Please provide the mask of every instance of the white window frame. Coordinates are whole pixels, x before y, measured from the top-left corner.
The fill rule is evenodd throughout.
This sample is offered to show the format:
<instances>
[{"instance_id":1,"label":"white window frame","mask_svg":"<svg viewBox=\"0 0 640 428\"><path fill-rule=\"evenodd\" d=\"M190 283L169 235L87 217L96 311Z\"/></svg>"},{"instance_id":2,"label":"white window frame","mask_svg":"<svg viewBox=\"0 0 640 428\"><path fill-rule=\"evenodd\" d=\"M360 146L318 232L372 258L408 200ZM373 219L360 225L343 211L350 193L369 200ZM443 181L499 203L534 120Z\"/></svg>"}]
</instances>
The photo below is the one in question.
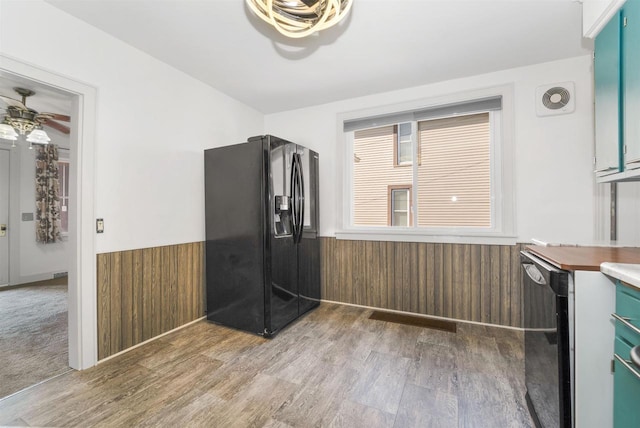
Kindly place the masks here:
<instances>
[{"instance_id":1,"label":"white window frame","mask_svg":"<svg viewBox=\"0 0 640 428\"><path fill-rule=\"evenodd\" d=\"M413 185L388 185L388 214L387 212L389 227L412 227L413 214L412 207L413 190ZM407 210L397 210L395 206L395 201L394 196L395 192L399 192L401 191L406 192L407 196ZM407 220L408 226L393 225L396 212L406 212L407 216Z\"/></svg>"},{"instance_id":2,"label":"white window frame","mask_svg":"<svg viewBox=\"0 0 640 428\"><path fill-rule=\"evenodd\" d=\"M515 219L515 193L513 139L514 110L513 85L510 84L404 103L338 114L337 119L337 136L338 174L336 189L338 214L336 237L340 239L421 242L501 244L514 244L516 240ZM352 196L353 192L353 132L343 132L344 122L357 119L387 115L421 109L471 101L496 96L502 97L502 106L500 111L490 111L491 140L491 166L492 228L457 227L451 228L431 228L417 227L417 222L411 227L375 226L353 226ZM417 126L412 126L413 160L418 158ZM413 214L418 212L417 186L412 186ZM414 183L417 182L417 163L413 165Z\"/></svg>"},{"instance_id":3,"label":"white window frame","mask_svg":"<svg viewBox=\"0 0 640 428\"><path fill-rule=\"evenodd\" d=\"M394 157L394 167L402 167L409 166L413 165L413 161L416 157L412 155L411 160L407 161L400 161L401 151L401 144L402 146L400 129L402 124L408 124L411 128L410 140L409 142L412 147L412 151L415 152L413 148L415 137L415 122L409 122L405 121L396 124L397 128L396 138L394 150L395 150Z\"/></svg>"}]
</instances>

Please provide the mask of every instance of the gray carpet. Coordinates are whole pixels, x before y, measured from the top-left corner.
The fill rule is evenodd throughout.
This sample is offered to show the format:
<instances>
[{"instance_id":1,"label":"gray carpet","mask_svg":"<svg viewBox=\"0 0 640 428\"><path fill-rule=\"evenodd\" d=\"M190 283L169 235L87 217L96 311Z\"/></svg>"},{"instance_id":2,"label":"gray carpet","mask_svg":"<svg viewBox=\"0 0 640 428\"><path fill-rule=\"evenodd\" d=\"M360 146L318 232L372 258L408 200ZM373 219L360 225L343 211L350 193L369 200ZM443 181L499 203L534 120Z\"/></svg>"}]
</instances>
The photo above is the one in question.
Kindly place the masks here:
<instances>
[{"instance_id":1,"label":"gray carpet","mask_svg":"<svg viewBox=\"0 0 640 428\"><path fill-rule=\"evenodd\" d=\"M4 397L32 385L69 370L68 363L67 286L65 277L60 280L52 280L40 285L0 290L0 380L0 398Z\"/></svg>"}]
</instances>

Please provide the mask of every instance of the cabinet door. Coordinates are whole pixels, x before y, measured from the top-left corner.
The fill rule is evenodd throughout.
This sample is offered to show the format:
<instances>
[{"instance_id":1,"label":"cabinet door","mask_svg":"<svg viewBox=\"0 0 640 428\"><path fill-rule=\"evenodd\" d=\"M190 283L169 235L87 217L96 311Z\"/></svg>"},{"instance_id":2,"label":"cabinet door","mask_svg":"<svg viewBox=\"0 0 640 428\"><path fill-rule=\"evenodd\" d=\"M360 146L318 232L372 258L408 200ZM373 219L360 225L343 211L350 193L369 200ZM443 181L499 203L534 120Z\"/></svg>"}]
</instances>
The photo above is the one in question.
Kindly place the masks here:
<instances>
[{"instance_id":1,"label":"cabinet door","mask_svg":"<svg viewBox=\"0 0 640 428\"><path fill-rule=\"evenodd\" d=\"M632 363L628 363L631 368L625 366L616 359L615 361L614 384L614 428L621 428L636 427L640 426L640 412L638 409L638 397L640 397L640 379L636 374L638 371ZM627 342L616 336L615 349L616 354L628 361L631 349L631 347Z\"/></svg>"},{"instance_id":2,"label":"cabinet door","mask_svg":"<svg viewBox=\"0 0 640 428\"><path fill-rule=\"evenodd\" d=\"M596 173L600 176L618 172L621 170L620 153L621 140L620 135L621 129L619 124L620 112L620 13L616 13L596 38L595 43L594 73L595 79L595 139Z\"/></svg>"},{"instance_id":3,"label":"cabinet door","mask_svg":"<svg viewBox=\"0 0 640 428\"><path fill-rule=\"evenodd\" d=\"M577 271L572 274L574 279L573 296L575 301L573 314L574 324L574 335L573 339L574 349L574 393L575 427L580 428L586 427L611 428L612 424L614 384L614 378L610 369L612 354L611 350L615 339L615 329L610 317L615 308L615 288L610 278L599 272L587 271Z\"/></svg>"},{"instance_id":4,"label":"cabinet door","mask_svg":"<svg viewBox=\"0 0 640 428\"><path fill-rule=\"evenodd\" d=\"M623 9L622 55L623 73L624 135L623 140L625 147L625 163L627 169L640 168L640 53L637 49L640 45L640 1L634 0L626 3Z\"/></svg>"},{"instance_id":5,"label":"cabinet door","mask_svg":"<svg viewBox=\"0 0 640 428\"><path fill-rule=\"evenodd\" d=\"M614 428L640 427L640 409L638 405L638 397L640 397L640 369L630 361L631 349L640 344L640 335L622 321L616 321L614 351L615 355L627 361L627 365L622 364L616 357L614 371ZM640 293L637 289L624 285L618 280L616 287L616 314L626 320L635 327L640 327Z\"/></svg>"}]
</instances>

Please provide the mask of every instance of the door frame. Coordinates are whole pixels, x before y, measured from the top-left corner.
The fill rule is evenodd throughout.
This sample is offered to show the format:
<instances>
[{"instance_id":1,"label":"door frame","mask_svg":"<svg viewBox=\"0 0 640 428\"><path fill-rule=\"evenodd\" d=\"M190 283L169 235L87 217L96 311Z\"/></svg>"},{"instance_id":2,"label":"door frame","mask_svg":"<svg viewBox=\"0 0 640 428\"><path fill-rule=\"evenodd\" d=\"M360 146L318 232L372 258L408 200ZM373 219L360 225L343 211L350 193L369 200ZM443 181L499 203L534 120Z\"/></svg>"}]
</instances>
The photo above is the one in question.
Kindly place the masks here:
<instances>
[{"instance_id":1,"label":"door frame","mask_svg":"<svg viewBox=\"0 0 640 428\"><path fill-rule=\"evenodd\" d=\"M9 203L7 207L7 216L6 221L10 229L12 224L12 214L10 208L12 204L11 184L13 172L13 168L11 168L12 160L12 153L9 145L1 144L1 142L7 140L0 140L0 152L6 151L8 157L9 167L6 171L7 183L6 181L8 200L9 198ZM0 287L8 285L12 282L10 276L12 259L10 251L11 247L11 241L12 235L11 230L9 230L8 235L4 237L8 246L8 251L6 263L7 272L7 280L6 284L0 283Z\"/></svg>"},{"instance_id":2,"label":"door frame","mask_svg":"<svg viewBox=\"0 0 640 428\"><path fill-rule=\"evenodd\" d=\"M81 370L94 366L97 362L97 317L96 252L94 228L94 190L95 186L94 167L97 89L90 85L5 55L0 53L0 71L19 78L27 79L62 90L73 96L70 134L71 161L76 167L71 169L70 180L70 220L69 227L70 259L68 290L68 320L69 364L72 368Z\"/></svg>"}]
</instances>

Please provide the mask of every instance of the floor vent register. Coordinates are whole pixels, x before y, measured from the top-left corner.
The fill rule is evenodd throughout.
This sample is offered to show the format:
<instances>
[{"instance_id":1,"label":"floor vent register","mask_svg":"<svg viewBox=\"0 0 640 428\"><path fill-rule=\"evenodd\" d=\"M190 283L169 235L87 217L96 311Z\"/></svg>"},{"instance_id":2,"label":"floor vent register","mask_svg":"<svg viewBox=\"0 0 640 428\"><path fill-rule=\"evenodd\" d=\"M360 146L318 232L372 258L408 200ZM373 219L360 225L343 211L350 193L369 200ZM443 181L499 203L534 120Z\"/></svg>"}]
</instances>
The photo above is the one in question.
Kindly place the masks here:
<instances>
[{"instance_id":1,"label":"floor vent register","mask_svg":"<svg viewBox=\"0 0 640 428\"><path fill-rule=\"evenodd\" d=\"M443 320L415 316L379 311L374 311L369 318L370 319L409 325L433 329L456 333L457 329L457 324L454 322Z\"/></svg>"}]
</instances>

